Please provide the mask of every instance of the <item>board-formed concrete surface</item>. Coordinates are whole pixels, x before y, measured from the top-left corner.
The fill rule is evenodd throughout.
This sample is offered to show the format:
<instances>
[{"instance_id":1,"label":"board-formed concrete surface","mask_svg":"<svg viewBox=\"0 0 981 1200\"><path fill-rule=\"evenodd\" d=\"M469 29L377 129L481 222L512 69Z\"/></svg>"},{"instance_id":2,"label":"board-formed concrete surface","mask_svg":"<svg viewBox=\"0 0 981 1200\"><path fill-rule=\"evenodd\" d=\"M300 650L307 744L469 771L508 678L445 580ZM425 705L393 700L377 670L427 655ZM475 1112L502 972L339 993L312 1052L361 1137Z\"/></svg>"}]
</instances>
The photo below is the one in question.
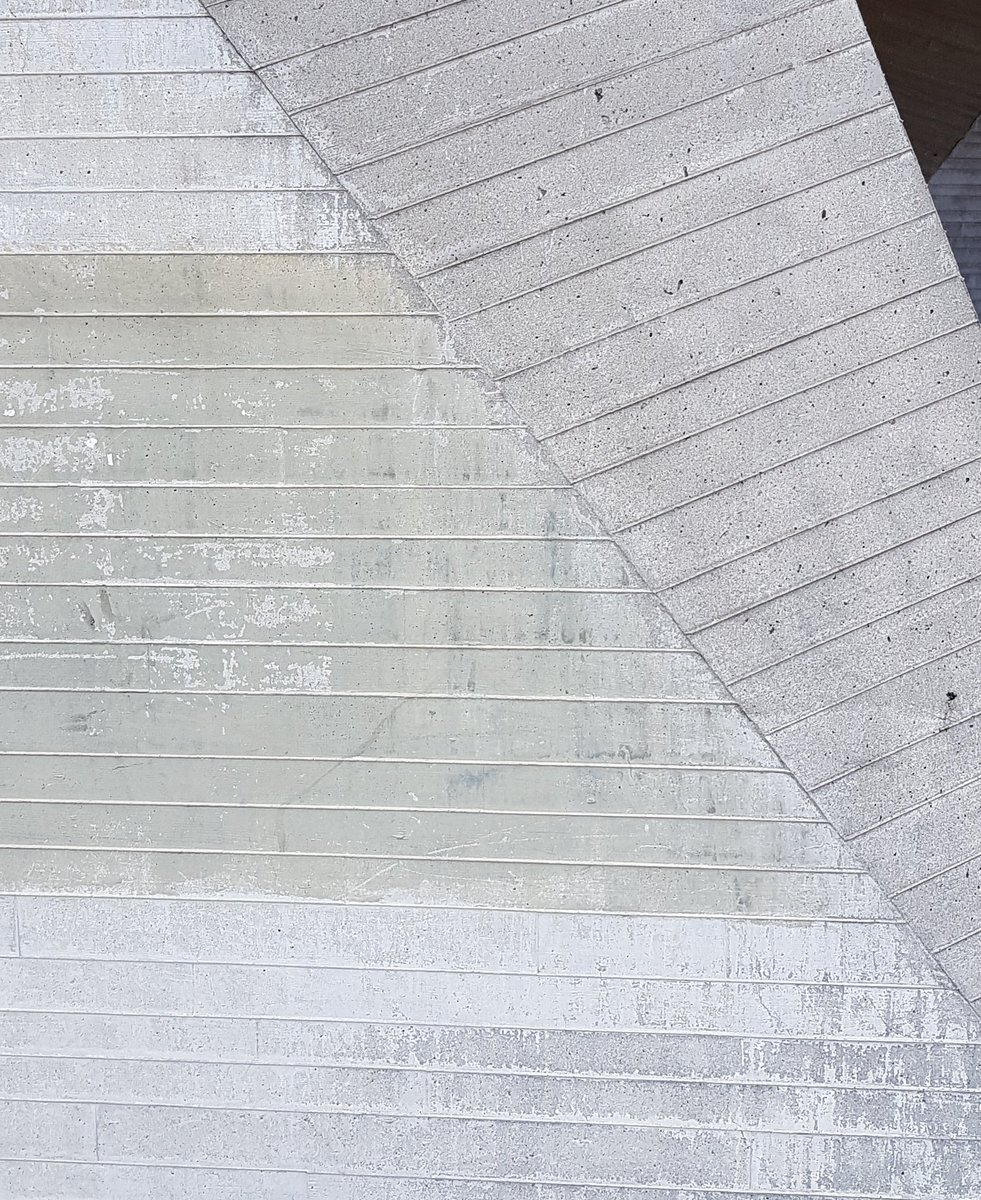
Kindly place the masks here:
<instances>
[{"instance_id":1,"label":"board-formed concrete surface","mask_svg":"<svg viewBox=\"0 0 981 1200\"><path fill-rule=\"evenodd\" d=\"M981 330L854 0L627 0L516 4L495 0L389 7L365 1L335 9L303 1L219 0L210 11L447 317L457 349L482 365L831 821L865 861L968 997L981 999L981 702L978 639L978 412Z\"/></svg>"},{"instance_id":2,"label":"board-formed concrete surface","mask_svg":"<svg viewBox=\"0 0 981 1200\"><path fill-rule=\"evenodd\" d=\"M179 0L92 1L6 0L3 165L7 209L0 282L0 1193L14 1200L746 1200L974 1200L981 1171L981 1023L495 390L451 345L444 323L209 22Z\"/></svg>"}]
</instances>

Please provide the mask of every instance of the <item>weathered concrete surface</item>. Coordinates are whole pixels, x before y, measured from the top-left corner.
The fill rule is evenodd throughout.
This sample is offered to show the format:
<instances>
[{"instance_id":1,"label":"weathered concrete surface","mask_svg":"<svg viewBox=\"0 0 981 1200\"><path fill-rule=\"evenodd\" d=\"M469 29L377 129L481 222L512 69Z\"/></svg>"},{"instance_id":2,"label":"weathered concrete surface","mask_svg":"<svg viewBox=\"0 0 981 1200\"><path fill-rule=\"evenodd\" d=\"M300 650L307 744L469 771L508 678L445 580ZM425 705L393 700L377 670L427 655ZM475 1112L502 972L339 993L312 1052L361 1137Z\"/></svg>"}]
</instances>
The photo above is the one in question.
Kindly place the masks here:
<instances>
[{"instance_id":1,"label":"weathered concrete surface","mask_svg":"<svg viewBox=\"0 0 981 1200\"><path fill-rule=\"evenodd\" d=\"M315 6L236 0L209 9L449 319L457 351L483 364L786 762L896 897L897 903L971 998L981 998L981 902L960 874L981 858L981 836L969 822L926 900L919 857L902 854L904 820L967 786L981 774L975 665L961 649L975 638L977 573L968 526L977 516L977 407L981 384L981 335L972 306L853 0L754 4L636 0L572 8L557 22L513 6L506 36L499 33L500 4L400 14L394 24L366 2L345 16L345 33L330 33ZM948 224L962 256L972 251L964 213Z\"/></svg>"},{"instance_id":2,"label":"weathered concrete surface","mask_svg":"<svg viewBox=\"0 0 981 1200\"><path fill-rule=\"evenodd\" d=\"M145 27L157 12L172 52L215 69L165 76L23 76L16 120L36 120L39 78L58 96L26 157L3 157L44 187L72 165L51 134L101 133L114 146L87 187L171 186L172 191L98 192L107 225L91 228L81 194L24 194L0 269L0 949L0 1194L13 1200L300 1200L623 1200L657 1193L669 1200L975 1197L981 1152L976 1106L981 1025L864 871L485 377L456 359L431 308L336 185L291 191L291 170L316 171L301 151L225 161L247 193L187 191L245 131L290 135L261 85L179 0L140 0L137 20L104 22L88 4L85 41L100 62L159 65ZM200 133L186 172L163 176L149 137L116 138L143 119L142 133ZM41 20L17 45L71 40L77 21ZM455 5L486 30L516 7ZM23 0L6 15L63 13L59 0ZM303 36L325 37L323 22L357 15L327 6ZM534 4L524 15L547 21L557 6Z\"/></svg>"}]
</instances>

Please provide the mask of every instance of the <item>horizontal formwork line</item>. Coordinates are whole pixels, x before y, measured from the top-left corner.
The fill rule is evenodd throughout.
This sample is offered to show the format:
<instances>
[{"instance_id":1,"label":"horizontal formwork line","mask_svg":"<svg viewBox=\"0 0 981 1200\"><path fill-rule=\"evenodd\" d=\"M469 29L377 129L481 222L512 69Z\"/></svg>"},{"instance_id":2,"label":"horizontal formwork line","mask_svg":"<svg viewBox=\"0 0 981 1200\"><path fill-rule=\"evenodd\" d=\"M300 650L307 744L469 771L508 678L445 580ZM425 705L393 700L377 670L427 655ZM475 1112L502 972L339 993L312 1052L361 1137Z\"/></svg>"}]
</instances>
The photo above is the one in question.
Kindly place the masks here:
<instances>
[{"instance_id":1,"label":"horizontal formwork line","mask_svg":"<svg viewBox=\"0 0 981 1200\"><path fill-rule=\"evenodd\" d=\"M624 198L595 209L589 209L544 228L464 257L460 257L434 268L414 274L417 279L423 279L481 259L562 230L592 217L605 214L665 191L670 191L729 167L750 161L776 150L807 141L815 136L892 109L892 104L888 103L858 112L795 136L775 142L749 154L722 160L711 166L672 181L631 193Z\"/></svg>"},{"instance_id":2,"label":"horizontal formwork line","mask_svg":"<svg viewBox=\"0 0 981 1200\"><path fill-rule=\"evenodd\" d=\"M475 431L528 433L527 427L519 424L496 424L480 425L456 423L379 424L258 424L242 423L183 424L152 422L69 424L60 423L42 424L5 421L0 413L0 437L7 429L30 430L40 433L57 435L61 431L96 433L108 430L123 431L156 430L178 432L207 432L215 430L231 430L247 434L268 432L277 433L332 431L392 431L425 433L430 430L471 432Z\"/></svg>"},{"instance_id":3,"label":"horizontal formwork line","mask_svg":"<svg viewBox=\"0 0 981 1200\"><path fill-rule=\"evenodd\" d=\"M34 955L0 954L0 963L20 962L33 964L96 963L104 965L137 964L148 967L237 967L253 969L314 970L347 974L441 975L505 979L597 981L615 983L745 984L753 986L827 988L846 991L853 988L903 992L931 992L954 997L959 995L952 985L917 983L866 982L849 980L775 979L748 976L734 977L620 975L603 971L593 974L463 968L449 965L445 967L341 965L305 960L292 961L191 959L170 958L152 959L126 957ZM155 903L172 903L168 898L153 897ZM824 918L814 918L814 924L828 923ZM904 922L882 922L890 926ZM723 917L711 918L722 922Z\"/></svg>"},{"instance_id":4,"label":"horizontal formwork line","mask_svg":"<svg viewBox=\"0 0 981 1200\"><path fill-rule=\"evenodd\" d=\"M103 1017L142 1021L162 1020L175 1021L268 1023L273 1025L334 1026L376 1027L401 1029L407 1025L424 1030L476 1030L489 1032L582 1035L614 1033L629 1037L680 1039L703 1038L711 1040L767 1042L813 1045L895 1047L981 1049L981 1042L961 1039L789 1034L774 1032L760 1033L749 1029L720 1030L697 1027L645 1026L526 1025L473 1024L390 1018L334 1017L321 1015L304 1017L240 1013L234 1014L190 1014L184 1011L146 1010L35 1008L25 1006L0 1009L1 1015Z\"/></svg>"},{"instance_id":5,"label":"horizontal formwork line","mask_svg":"<svg viewBox=\"0 0 981 1200\"><path fill-rule=\"evenodd\" d=\"M531 99L516 105L503 106L487 117L462 123L420 140L406 143L368 158L338 164L337 169L346 173L363 169L409 152L419 150L493 123L530 111L557 99L576 94L598 84L608 85L657 65L726 43L746 34L765 28L793 16L816 10L836 0L820 0L820 3L799 5L767 19L715 38L686 44L677 49L642 60L629 67L613 71L608 68L599 74L594 73L580 78L577 82L558 88L544 90ZM309 105L293 111L293 115L318 108L329 108L339 97ZM387 80L372 86L381 87L395 81ZM525 160L524 165L537 160Z\"/></svg>"},{"instance_id":6,"label":"horizontal formwork line","mask_svg":"<svg viewBox=\"0 0 981 1200\"><path fill-rule=\"evenodd\" d=\"M102 77L142 77L194 75L211 75L216 76L239 75L253 75L252 70L244 62L241 67L224 67L176 69L171 68L122 70L116 69L96 70L12 71L0 71L0 79L7 78L19 79L28 78Z\"/></svg>"},{"instance_id":7,"label":"horizontal formwork line","mask_svg":"<svg viewBox=\"0 0 981 1200\"><path fill-rule=\"evenodd\" d=\"M366 257L395 259L392 251L383 248L352 247L329 250L317 250L280 248L258 250L194 249L140 250L118 250L114 249L84 250L61 249L57 250L0 250L0 265L9 259L64 258L74 258L86 260L108 258L171 258L175 257L194 258L271 258L294 257L353 258ZM123 366L121 370L134 369ZM455 364L443 364L451 368Z\"/></svg>"},{"instance_id":8,"label":"horizontal formwork line","mask_svg":"<svg viewBox=\"0 0 981 1200\"><path fill-rule=\"evenodd\" d=\"M163 195L170 196L193 195L211 195L220 196L228 194L241 195L344 195L346 190L333 185L297 186L253 186L231 187L227 186L199 187L183 185L171 188L10 188L0 188L0 196L66 196L71 197L97 195Z\"/></svg>"},{"instance_id":9,"label":"horizontal formwork line","mask_svg":"<svg viewBox=\"0 0 981 1200\"><path fill-rule=\"evenodd\" d=\"M657 648L632 646L603 646L556 644L503 644L466 641L448 643L376 642L319 642L303 641L289 642L259 641L235 638L231 640L212 639L208 640L177 639L173 641L115 638L104 642L90 640L74 644L82 646L123 648L130 647L153 648L212 647L233 649L255 647L271 649L334 649L436 651L482 651L608 653L627 654L681 654L702 658L696 650L682 647ZM0 645L23 646L61 646L66 644L64 639L18 638L0 638Z\"/></svg>"},{"instance_id":10,"label":"horizontal formwork line","mask_svg":"<svg viewBox=\"0 0 981 1200\"><path fill-rule=\"evenodd\" d=\"M195 13L142 13L124 12L118 13L105 12L101 13L55 13L49 14L41 13L10 16L0 16L0 24L18 24L24 22L72 21L129 21L133 22L154 21L189 20L210 23L208 15Z\"/></svg>"},{"instance_id":11,"label":"horizontal formwork line","mask_svg":"<svg viewBox=\"0 0 981 1200\"><path fill-rule=\"evenodd\" d=\"M575 13L487 44L472 51L456 53L441 59L436 59L422 67L406 71L380 82L359 87L332 97L332 101L345 99L379 89L429 71L440 66L474 56L505 45L520 41L529 36L579 20L586 14ZM343 42L355 41L374 33L378 29L373 29L361 34L352 35L274 59L252 64L257 74L267 68L308 56ZM623 5L631 0L600 0L588 14ZM297 113L321 106L324 102L320 101L315 104L288 111L291 116ZM438 6L435 10L403 19L408 21L429 15L434 11L438 13L444 6ZM385 27L403 23L398 20Z\"/></svg>"},{"instance_id":12,"label":"horizontal formwork line","mask_svg":"<svg viewBox=\"0 0 981 1200\"><path fill-rule=\"evenodd\" d=\"M151 1099L65 1098L25 1094L12 1096L3 1092L0 1083L0 1102L96 1109L165 1110L212 1113L259 1113L298 1117L362 1117L368 1120L403 1121L408 1124L421 1121L462 1122L478 1125L524 1125L659 1131L683 1133L727 1135L740 1140L762 1135L792 1139L812 1137L833 1140L869 1140L940 1144L981 1142L981 1134L910 1133L888 1128L876 1130L786 1128L766 1125L751 1126L699 1123L642 1120L625 1118L569 1117L500 1111L454 1111L450 1108L421 1111L380 1106L315 1108L310 1106L280 1107L271 1104L241 1105L222 1103L217 1099L212 1103ZM106 1165L101 1158L98 1165Z\"/></svg>"},{"instance_id":13,"label":"horizontal formwork line","mask_svg":"<svg viewBox=\"0 0 981 1200\"><path fill-rule=\"evenodd\" d=\"M541 535L423 534L400 533L382 534L351 534L334 532L317 534L230 534L218 532L205 534L145 533L100 531L93 533L76 531L61 532L37 531L29 533L0 531L0 539L80 539L145 540L247 542L266 539L276 541L326 541L466 542L560 544L596 543L614 545L608 537L597 535Z\"/></svg>"},{"instance_id":14,"label":"horizontal formwork line","mask_svg":"<svg viewBox=\"0 0 981 1200\"><path fill-rule=\"evenodd\" d=\"M2 1049L0 1058L42 1062L133 1063L161 1066L203 1066L309 1070L326 1073L403 1074L444 1076L477 1076L495 1079L555 1080L586 1084L620 1083L627 1084L675 1084L725 1088L813 1090L835 1092L876 1092L924 1095L971 1096L981 1094L981 1088L956 1085L885 1083L874 1081L856 1083L827 1081L807 1078L788 1080L778 1078L743 1078L736 1076L552 1071L498 1067L482 1065L468 1066L437 1063L429 1065L367 1061L339 1058L318 1060L256 1056L251 1058L168 1057L127 1053L48 1053ZM756 1040L766 1041L766 1034Z\"/></svg>"},{"instance_id":15,"label":"horizontal formwork line","mask_svg":"<svg viewBox=\"0 0 981 1200\"><path fill-rule=\"evenodd\" d=\"M103 807L224 809L230 811L241 809L271 810L276 812L295 811L389 813L442 815L497 816L520 820L525 817L564 818L602 820L709 822L715 824L780 825L831 828L823 818L781 816L765 817L724 814L693 814L640 810L636 812L580 809L548 810L529 808L495 808L421 805L318 804L289 800L280 802L188 800L157 799L109 800L93 798L68 798L51 795L36 797L3 795L0 799L0 809L11 804ZM750 915L738 914L739 918L756 919ZM22 895L26 892L6 893L1 894ZM202 899L215 899L212 895Z\"/></svg>"},{"instance_id":16,"label":"horizontal formwork line","mask_svg":"<svg viewBox=\"0 0 981 1200\"><path fill-rule=\"evenodd\" d=\"M210 363L204 364L165 362L152 363L80 363L76 362L18 363L0 362L0 374L13 374L20 371L45 371L60 370L83 371L131 371L145 373L174 374L189 371L254 371L258 370L282 372L287 371L373 371L400 370L416 372L450 370L473 372L482 370L479 364L443 362L437 363L348 363L340 362L303 364L270 362L248 363Z\"/></svg>"},{"instance_id":17,"label":"horizontal formwork line","mask_svg":"<svg viewBox=\"0 0 981 1200\"><path fill-rule=\"evenodd\" d=\"M966 330L975 328L977 321L973 320L952 327L940 333L891 351L877 358L871 359L858 366L821 379L802 388L749 408L743 409L714 421L688 430L684 433L654 444L622 458L610 460L581 474L571 476L571 483L577 484L653 456L664 450L686 443L705 433L729 426L737 425L746 418L817 391L832 383L847 379L887 362L951 337Z\"/></svg>"},{"instance_id":18,"label":"horizontal formwork line","mask_svg":"<svg viewBox=\"0 0 981 1200\"><path fill-rule=\"evenodd\" d=\"M95 141L170 141L264 139L306 140L303 135L294 130L251 131L235 129L227 131L207 132L182 131L168 132L91 132L0 134L0 144L23 142ZM148 256L153 252L139 251L108 251L104 253L143 255ZM205 256L215 252L210 251L191 251ZM315 251L311 253L331 253Z\"/></svg>"},{"instance_id":19,"label":"horizontal formwork line","mask_svg":"<svg viewBox=\"0 0 981 1200\"><path fill-rule=\"evenodd\" d=\"M853 507L826 516L810 525L805 526L729 558L705 567L689 576L673 580L659 585L658 592L675 588L698 579L780 545L827 526L846 517L853 516L884 501L893 500L900 496L957 471L973 467L981 461L977 457L952 463L941 470L912 482L892 492L882 494ZM841 563L834 568L833 575L855 564L851 563ZM879 551L861 562L876 558L885 551ZM696 630L686 631L690 634L701 633L706 626ZM717 624L731 617L726 617L712 623Z\"/></svg>"},{"instance_id":20,"label":"horizontal formwork line","mask_svg":"<svg viewBox=\"0 0 981 1200\"><path fill-rule=\"evenodd\" d=\"M770 875L837 877L866 876L864 869L837 867L780 867L605 859L550 859L456 855L444 851L417 855L294 850L197 848L181 846L125 845L108 845L25 841L0 843L0 850L46 853L61 852L157 855L188 855L194 857L266 859L272 861L287 859L305 859L329 861L357 861L399 863L467 863L483 865L594 868L640 871L658 871L701 872L755 876ZM839 917L831 918L823 914L793 918L802 923L848 923L882 925L906 924L902 919L877 918L853 919ZM695 917L726 920L728 915L723 911L706 913L643 913L645 917L691 919ZM780 923L789 919L778 914L757 915L756 919ZM388 908L414 907L394 901ZM586 911L603 914L605 910L590 909ZM111 895L105 899L122 899Z\"/></svg>"},{"instance_id":21,"label":"horizontal formwork line","mask_svg":"<svg viewBox=\"0 0 981 1200\"><path fill-rule=\"evenodd\" d=\"M695 635L774 602L832 579L838 575L915 544L939 533L954 529L960 524L979 519L980 508L878 551L835 567L806 582L768 597L690 631L690 635ZM884 612L878 617L843 627L835 634L729 680L730 684L740 683L827 645L929 601L950 591L970 583L977 579L977 575L967 575L958 578L952 583L934 591L924 593L915 599Z\"/></svg>"},{"instance_id":22,"label":"horizontal formwork line","mask_svg":"<svg viewBox=\"0 0 981 1200\"><path fill-rule=\"evenodd\" d=\"M628 122L594 135L584 140L495 171L477 178L393 207L369 212L371 219L384 219L445 198L546 162L552 159L613 138L625 132L645 126L761 85L781 76L790 74L799 67L816 64L868 45L866 39L805 60L798 64L790 63L764 75L753 78L738 85L724 88L707 96L688 101L669 110ZM746 157L751 159L762 152L757 151ZM685 178L697 177L691 174Z\"/></svg>"},{"instance_id":23,"label":"horizontal formwork line","mask_svg":"<svg viewBox=\"0 0 981 1200\"><path fill-rule=\"evenodd\" d=\"M723 216L606 259L589 266L550 279L546 282L453 316L453 322L465 320L531 295L546 297L549 289L573 279L595 274L607 267L637 257L655 249L688 239L692 236L726 224L738 218L807 194L833 183L867 171L899 158L912 157L912 150L901 150L824 178L814 183L785 192L766 200L730 211ZM827 0L829 4L838 0Z\"/></svg>"},{"instance_id":24,"label":"horizontal formwork line","mask_svg":"<svg viewBox=\"0 0 981 1200\"><path fill-rule=\"evenodd\" d=\"M646 523L681 511L704 500L720 496L726 492L763 478L767 474L825 453L889 426L902 425L908 418L972 392L981 392L981 380L967 386L912 406L827 442L792 455L768 466L698 494L688 499L658 510L654 510L613 531L618 534L636 528Z\"/></svg>"},{"instance_id":25,"label":"horizontal formwork line","mask_svg":"<svg viewBox=\"0 0 981 1200\"><path fill-rule=\"evenodd\" d=\"M766 735L783 732L815 717L824 714L869 694L889 684L896 682L962 653L981 645L981 639L975 638L958 645L943 653L915 663L899 671L883 677L868 685L836 698L830 702L781 725L767 728Z\"/></svg>"},{"instance_id":26,"label":"horizontal formwork line","mask_svg":"<svg viewBox=\"0 0 981 1200\"><path fill-rule=\"evenodd\" d=\"M61 581L30 581L26 582L0 581L0 588L34 588L49 589L58 588L95 587L134 590L148 589L170 591L256 590L271 591L317 591L322 593L345 592L504 594L511 595L636 595L653 596L648 588L593 588L531 587L511 588L504 586L436 586L400 584L395 582L379 584L337 584L318 582L286 583L270 583L267 575L265 579L258 579L252 582L226 582L215 580L169 582L156 580L136 581L113 576L67 582Z\"/></svg>"},{"instance_id":27,"label":"horizontal formwork line","mask_svg":"<svg viewBox=\"0 0 981 1200\"><path fill-rule=\"evenodd\" d=\"M118 321L134 319L152 319L233 320L248 318L304 319L372 319L390 321L405 319L435 321L442 321L440 315L434 310L405 311L376 309L359 311L346 309L320 310L300 310L291 308L269 309L248 309L240 308L155 311L151 310L89 310L67 311L60 309L49 311L36 308L30 310L16 310L0 309L0 329L6 318L34 319L40 324L47 325L57 320Z\"/></svg>"},{"instance_id":28,"label":"horizontal formwork line","mask_svg":"<svg viewBox=\"0 0 981 1200\"><path fill-rule=\"evenodd\" d=\"M960 281L959 275L949 275L909 291L900 291L867 308L855 310L824 325L819 325L747 355L727 361L721 365L689 376L677 382L618 405L603 409L542 435L540 440L546 443L557 437L594 424L608 417L621 414L670 393L721 374L735 367L757 360L806 340L825 334L849 322L878 313L906 300L910 300L929 292ZM831 376L822 382L832 382L840 376ZM972 322L958 328L968 328Z\"/></svg>"},{"instance_id":29,"label":"horizontal formwork line","mask_svg":"<svg viewBox=\"0 0 981 1200\"><path fill-rule=\"evenodd\" d=\"M335 1174L305 1170L291 1172L303 1179L340 1180L347 1186L354 1180L436 1183L495 1184L517 1184L538 1187L574 1187L582 1193L602 1190L604 1196L613 1191L635 1194L639 1191L668 1196L673 1200L683 1193L693 1200L704 1200L705 1193L667 1184L662 1185L604 1180L585 1181L570 1177L458 1175L442 1173L438 1175L394 1175L382 1173ZM150 1168L160 1171L202 1171L213 1174L216 1170L236 1173L242 1176L266 1174L270 1169L282 1175L285 1169L256 1166L217 1166L213 1163L164 1162L133 1159L100 1160L63 1158L0 1158L0 1162L97 1167L107 1168L120 1167ZM860 1193L836 1191L833 1200L923 1200L922 1193ZM827 1192L773 1191L767 1188L767 1200L830 1200ZM759 1200L761 1192L715 1187L712 1192L717 1196L730 1196L740 1200ZM229 0L216 0L221 4Z\"/></svg>"},{"instance_id":30,"label":"horizontal formwork line","mask_svg":"<svg viewBox=\"0 0 981 1200\"><path fill-rule=\"evenodd\" d=\"M940 728L867 760L840 773L822 780L812 785L808 790L816 791L837 783L859 772L870 768L926 743L961 726L970 724L981 717L981 710L975 710L959 718L942 724Z\"/></svg>"},{"instance_id":31,"label":"horizontal formwork line","mask_svg":"<svg viewBox=\"0 0 981 1200\"><path fill-rule=\"evenodd\" d=\"M825 261L890 234L927 221L936 221L935 210L930 209L835 247L806 257L796 258L784 265L714 292L703 295L668 310L662 314L648 315L566 348L557 353L495 376L499 380L506 382L520 375L537 370L617 337L703 305L808 265Z\"/></svg>"},{"instance_id":32,"label":"horizontal formwork line","mask_svg":"<svg viewBox=\"0 0 981 1200\"><path fill-rule=\"evenodd\" d=\"M238 696L302 697L312 699L392 699L481 701L485 700L536 703L555 703L611 705L625 704L664 707L717 708L738 708L737 701L726 699L700 699L567 694L559 693L539 695L460 690L456 692L414 691L329 690L321 692L311 689L250 689L122 687L93 686L89 687L32 686L0 685L0 694L37 693L60 695L75 694L100 695L233 697Z\"/></svg>"},{"instance_id":33,"label":"horizontal formwork line","mask_svg":"<svg viewBox=\"0 0 981 1200\"><path fill-rule=\"evenodd\" d=\"M391 763L460 766L537 766L563 769L585 767L604 770L679 771L711 773L775 774L792 778L787 768L747 765L664 763L639 762L635 761L482 759L462 758L427 758L355 756L263 755L187 753L87 751L14 750L1 748L0 757L16 757L130 759L209 761L253 761L345 763Z\"/></svg>"},{"instance_id":34,"label":"horizontal formwork line","mask_svg":"<svg viewBox=\"0 0 981 1200\"><path fill-rule=\"evenodd\" d=\"M480 484L409 484L371 483L355 484L333 483L212 483L185 480L157 482L146 481L38 482L31 480L16 481L0 481L0 488L19 490L135 490L139 491L156 490L277 491L315 490L325 492L349 491L388 492L420 491L429 492L528 492L535 491L558 492L572 492L572 486L564 481L551 484L496 483Z\"/></svg>"}]
</instances>

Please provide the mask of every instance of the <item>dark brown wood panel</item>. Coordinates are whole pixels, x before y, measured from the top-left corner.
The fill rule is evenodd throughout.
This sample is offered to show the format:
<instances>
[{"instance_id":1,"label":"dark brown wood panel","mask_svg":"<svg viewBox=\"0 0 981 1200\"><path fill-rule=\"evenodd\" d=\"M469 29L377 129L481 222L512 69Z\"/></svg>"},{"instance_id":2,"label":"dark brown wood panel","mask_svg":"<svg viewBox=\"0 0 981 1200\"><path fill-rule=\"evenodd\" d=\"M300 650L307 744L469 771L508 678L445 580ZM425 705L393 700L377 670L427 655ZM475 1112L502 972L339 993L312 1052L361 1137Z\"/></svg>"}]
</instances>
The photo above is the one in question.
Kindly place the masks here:
<instances>
[{"instance_id":1,"label":"dark brown wood panel","mask_svg":"<svg viewBox=\"0 0 981 1200\"><path fill-rule=\"evenodd\" d=\"M859 5L922 168L929 178L981 113L981 0L859 0Z\"/></svg>"}]
</instances>

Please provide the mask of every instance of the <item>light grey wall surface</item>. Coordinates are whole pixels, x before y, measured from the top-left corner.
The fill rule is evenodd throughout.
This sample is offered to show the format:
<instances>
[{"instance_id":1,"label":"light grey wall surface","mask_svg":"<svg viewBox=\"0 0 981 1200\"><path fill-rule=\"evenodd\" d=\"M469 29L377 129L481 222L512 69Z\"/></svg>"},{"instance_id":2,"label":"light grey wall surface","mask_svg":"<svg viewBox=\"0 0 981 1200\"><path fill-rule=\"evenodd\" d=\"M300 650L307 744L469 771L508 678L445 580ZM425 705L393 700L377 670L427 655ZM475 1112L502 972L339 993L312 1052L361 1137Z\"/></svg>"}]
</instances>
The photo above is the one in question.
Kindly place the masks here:
<instances>
[{"instance_id":1,"label":"light grey wall surface","mask_svg":"<svg viewBox=\"0 0 981 1200\"><path fill-rule=\"evenodd\" d=\"M67 71L82 43L99 70L5 77L14 128L0 143L16 213L0 263L0 1192L13 1200L638 1200L974 1198L981 1162L977 1101L981 1024L963 1000L482 373L464 363L416 286L288 130L267 94L189 5L166 0L90 1L86 11L52 0L7 0L9 43ZM88 164L73 140L99 141Z\"/></svg>"},{"instance_id":2,"label":"light grey wall surface","mask_svg":"<svg viewBox=\"0 0 981 1200\"><path fill-rule=\"evenodd\" d=\"M226 0L209 9L445 314L458 349L486 366L523 418L780 754L972 1000L981 996L981 830L974 788L981 771L977 648L978 395L981 342L976 315L853 2L625 0L588 6L514 5L485 0L394 13L365 2L346 8L343 25L317 4Z\"/></svg>"}]
</instances>

